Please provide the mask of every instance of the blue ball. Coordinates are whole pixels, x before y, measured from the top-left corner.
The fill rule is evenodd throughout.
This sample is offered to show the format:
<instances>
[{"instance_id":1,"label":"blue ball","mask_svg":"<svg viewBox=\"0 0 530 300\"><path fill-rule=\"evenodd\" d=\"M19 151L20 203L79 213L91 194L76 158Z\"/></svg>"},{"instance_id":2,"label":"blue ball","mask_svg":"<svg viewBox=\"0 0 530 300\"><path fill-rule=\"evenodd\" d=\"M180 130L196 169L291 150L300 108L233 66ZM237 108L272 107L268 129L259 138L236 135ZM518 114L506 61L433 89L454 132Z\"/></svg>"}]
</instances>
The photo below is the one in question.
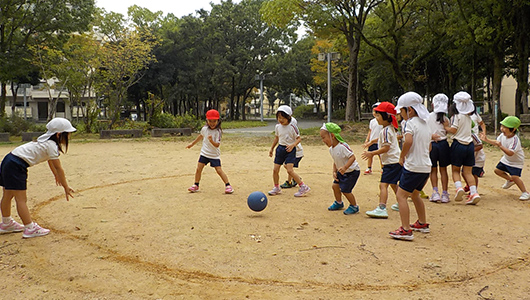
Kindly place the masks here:
<instances>
[{"instance_id":1,"label":"blue ball","mask_svg":"<svg viewBox=\"0 0 530 300\"><path fill-rule=\"evenodd\" d=\"M257 191L253 192L248 196L247 201L249 208L254 211L258 212L263 210L266 208L268 201L266 196L263 192Z\"/></svg>"}]
</instances>

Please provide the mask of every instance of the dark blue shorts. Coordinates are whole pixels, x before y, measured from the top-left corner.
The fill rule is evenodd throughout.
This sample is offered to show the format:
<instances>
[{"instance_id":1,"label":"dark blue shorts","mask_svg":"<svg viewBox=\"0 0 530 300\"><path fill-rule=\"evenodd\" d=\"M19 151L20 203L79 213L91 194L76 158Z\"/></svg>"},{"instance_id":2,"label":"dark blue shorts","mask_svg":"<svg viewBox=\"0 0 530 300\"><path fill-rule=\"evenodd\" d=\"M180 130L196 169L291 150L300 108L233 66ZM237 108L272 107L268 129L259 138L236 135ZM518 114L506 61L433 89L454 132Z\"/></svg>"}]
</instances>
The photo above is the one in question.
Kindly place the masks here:
<instances>
[{"instance_id":1,"label":"dark blue shorts","mask_svg":"<svg viewBox=\"0 0 530 300\"><path fill-rule=\"evenodd\" d=\"M276 149L276 153L274 161L274 164L282 165L283 163L288 164L290 163L295 164L296 160L296 148L292 148L294 149L290 152L287 152L286 147L287 149L287 147L283 145L279 145Z\"/></svg>"},{"instance_id":2,"label":"dark blue shorts","mask_svg":"<svg viewBox=\"0 0 530 300\"><path fill-rule=\"evenodd\" d=\"M472 170L472 175L479 177L482 177L484 175L484 171L482 167L473 167Z\"/></svg>"},{"instance_id":3,"label":"dark blue shorts","mask_svg":"<svg viewBox=\"0 0 530 300\"><path fill-rule=\"evenodd\" d=\"M522 171L522 169L508 166L504 164L501 162L499 162L496 167L498 169L511 175L512 176L516 176L521 177Z\"/></svg>"},{"instance_id":4,"label":"dark blue shorts","mask_svg":"<svg viewBox=\"0 0 530 300\"><path fill-rule=\"evenodd\" d=\"M300 158L295 158L295 161L293 165L294 168L298 168L299 166L299 164L301 160L303 157L298 157ZM286 162L285 164L287 164Z\"/></svg>"},{"instance_id":5,"label":"dark blue shorts","mask_svg":"<svg viewBox=\"0 0 530 300\"><path fill-rule=\"evenodd\" d=\"M451 147L451 165L458 167L467 166L472 167L475 165L474 146L473 142L466 145L460 144L457 140L453 140Z\"/></svg>"},{"instance_id":6,"label":"dark blue shorts","mask_svg":"<svg viewBox=\"0 0 530 300\"><path fill-rule=\"evenodd\" d=\"M433 168L438 166L442 167L446 167L451 164L451 150L449 144L446 139L438 142L431 142L431 148L430 157L432 165Z\"/></svg>"},{"instance_id":7,"label":"dark blue shorts","mask_svg":"<svg viewBox=\"0 0 530 300\"><path fill-rule=\"evenodd\" d=\"M211 167L219 167L221 166L221 162L220 159L214 159L208 158L202 155L201 155L198 162L207 165L209 162Z\"/></svg>"},{"instance_id":8,"label":"dark blue shorts","mask_svg":"<svg viewBox=\"0 0 530 300\"><path fill-rule=\"evenodd\" d=\"M383 168L381 178L381 183L396 184L397 184L400 179L402 170L402 166L398 163L394 164L384 165Z\"/></svg>"},{"instance_id":9,"label":"dark blue shorts","mask_svg":"<svg viewBox=\"0 0 530 300\"><path fill-rule=\"evenodd\" d=\"M7 190L27 190L27 184L28 170L29 164L22 159L10 153L4 157L4 158L0 166L0 186L2 186Z\"/></svg>"},{"instance_id":10,"label":"dark blue shorts","mask_svg":"<svg viewBox=\"0 0 530 300\"><path fill-rule=\"evenodd\" d=\"M343 175L339 172L337 172L337 179L335 179L333 183L335 184L339 184L340 189L342 193L351 193L360 175L360 171L359 170L355 170L355 171L350 172Z\"/></svg>"},{"instance_id":11,"label":"dark blue shorts","mask_svg":"<svg viewBox=\"0 0 530 300\"><path fill-rule=\"evenodd\" d=\"M373 145L369 146L368 151L375 151L379 149L378 146L377 142L376 144L371 144Z\"/></svg>"},{"instance_id":12,"label":"dark blue shorts","mask_svg":"<svg viewBox=\"0 0 530 300\"><path fill-rule=\"evenodd\" d=\"M399 183L399 188L411 193L415 190L421 191L425 185L428 179L429 179L430 173L419 173L411 172L403 168L402 170L401 177Z\"/></svg>"}]
</instances>

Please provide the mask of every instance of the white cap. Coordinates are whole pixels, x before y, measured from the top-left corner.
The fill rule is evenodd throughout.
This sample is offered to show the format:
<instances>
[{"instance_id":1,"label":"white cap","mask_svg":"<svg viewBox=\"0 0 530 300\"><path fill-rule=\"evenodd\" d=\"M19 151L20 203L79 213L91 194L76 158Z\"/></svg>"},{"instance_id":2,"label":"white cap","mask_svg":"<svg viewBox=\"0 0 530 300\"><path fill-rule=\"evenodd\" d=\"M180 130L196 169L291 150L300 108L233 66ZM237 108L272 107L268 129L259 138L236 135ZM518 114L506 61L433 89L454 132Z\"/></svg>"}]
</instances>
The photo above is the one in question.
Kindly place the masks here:
<instances>
[{"instance_id":1,"label":"white cap","mask_svg":"<svg viewBox=\"0 0 530 300\"><path fill-rule=\"evenodd\" d=\"M68 132L72 132L76 131L76 127L75 129L68 120L64 118L63 118L58 117L53 119L46 125L47 131L46 133L38 137L37 141L40 142L44 142L50 138L52 136L57 133Z\"/></svg>"},{"instance_id":2,"label":"white cap","mask_svg":"<svg viewBox=\"0 0 530 300\"><path fill-rule=\"evenodd\" d=\"M445 94L441 93L434 96L432 101L434 108L433 112L438 113L448 113L448 98Z\"/></svg>"},{"instance_id":3,"label":"white cap","mask_svg":"<svg viewBox=\"0 0 530 300\"><path fill-rule=\"evenodd\" d=\"M399 97L398 102L395 109L398 114L401 108L406 107L410 107L414 108L419 118L423 120L427 120L429 113L427 109L423 104L423 98L418 94L414 92L407 92Z\"/></svg>"},{"instance_id":4,"label":"white cap","mask_svg":"<svg viewBox=\"0 0 530 300\"><path fill-rule=\"evenodd\" d=\"M457 103L456 104L456 107L459 113L466 114L473 112L475 108L470 96L467 92L463 91L456 93L453 97L453 102Z\"/></svg>"},{"instance_id":5,"label":"white cap","mask_svg":"<svg viewBox=\"0 0 530 300\"><path fill-rule=\"evenodd\" d=\"M292 110L289 106L285 105L281 105L280 107L279 105L278 111L282 111L289 115L290 117L292 114Z\"/></svg>"},{"instance_id":6,"label":"white cap","mask_svg":"<svg viewBox=\"0 0 530 300\"><path fill-rule=\"evenodd\" d=\"M371 106L373 107L371 108L374 108L378 107L381 103L382 102L377 102Z\"/></svg>"}]
</instances>

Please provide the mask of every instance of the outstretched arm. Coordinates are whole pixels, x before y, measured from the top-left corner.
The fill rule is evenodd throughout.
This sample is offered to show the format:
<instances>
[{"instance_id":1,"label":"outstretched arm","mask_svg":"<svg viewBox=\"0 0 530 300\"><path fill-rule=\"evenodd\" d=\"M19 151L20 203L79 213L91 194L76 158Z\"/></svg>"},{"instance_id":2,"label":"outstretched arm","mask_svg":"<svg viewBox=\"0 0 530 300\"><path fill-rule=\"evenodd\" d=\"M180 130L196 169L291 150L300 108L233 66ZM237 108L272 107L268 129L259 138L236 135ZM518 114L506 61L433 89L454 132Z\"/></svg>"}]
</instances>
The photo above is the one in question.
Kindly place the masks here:
<instances>
[{"instance_id":1,"label":"outstretched arm","mask_svg":"<svg viewBox=\"0 0 530 300\"><path fill-rule=\"evenodd\" d=\"M55 177L56 183L58 185L62 186L64 189L66 197L66 200L69 201L69 197L73 197L74 190L69 187L66 179L64 171L61 165L61 163L59 159L54 159L56 160L48 160L48 164L51 170Z\"/></svg>"},{"instance_id":2,"label":"outstretched arm","mask_svg":"<svg viewBox=\"0 0 530 300\"><path fill-rule=\"evenodd\" d=\"M197 142L203 138L203 137L200 133L195 140L193 142L186 146L188 147L185 148L189 148L188 149L194 146Z\"/></svg>"}]
</instances>

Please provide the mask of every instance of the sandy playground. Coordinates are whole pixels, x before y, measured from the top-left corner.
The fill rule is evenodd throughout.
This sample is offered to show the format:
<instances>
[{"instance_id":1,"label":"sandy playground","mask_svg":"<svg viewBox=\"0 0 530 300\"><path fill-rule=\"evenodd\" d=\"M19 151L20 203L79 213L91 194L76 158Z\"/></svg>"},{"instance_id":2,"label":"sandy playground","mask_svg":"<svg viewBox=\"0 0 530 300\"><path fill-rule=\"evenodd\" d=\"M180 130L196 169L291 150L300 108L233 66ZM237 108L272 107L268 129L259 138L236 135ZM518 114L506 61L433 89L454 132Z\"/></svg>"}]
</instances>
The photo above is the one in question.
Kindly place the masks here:
<instances>
[{"instance_id":1,"label":"sandy playground","mask_svg":"<svg viewBox=\"0 0 530 300\"><path fill-rule=\"evenodd\" d=\"M461 201L445 204L425 203L432 233L416 233L413 242L392 240L387 233L400 225L398 212L389 211L389 219L370 219L364 213L377 205L380 171L377 158L373 175L362 175L354 191L361 210L360 214L349 216L326 210L333 200L330 186L332 161L325 145L316 139L304 143L305 157L298 172L313 191L305 198L294 198L295 189L285 190L282 195L269 197L269 206L262 212L256 213L247 208L246 196L255 190L266 192L272 187L272 158L267 157L272 137L244 137L226 133L221 147L223 168L235 190L234 194L225 196L223 183L211 167L205 168L199 193L191 194L186 190L192 183L201 144L185 149L193 137L144 138L103 141L74 141L62 161L70 184L77 196L67 203L60 187L56 187L47 163L29 169L28 199L33 218L40 224L52 230L49 236L24 240L20 233L0 235L0 299L530 299L530 202L519 201L520 192L515 186L508 190L501 190L502 180L492 172L501 155L500 151L487 150L486 176L480 180L479 190L483 200L476 206L466 206ZM529 188L530 160L528 157L522 177ZM2 157L17 145L0 145ZM352 144L354 152L360 158L361 146ZM395 196L390 194L389 205L395 203ZM411 212L411 222L415 221L415 212ZM280 180L285 180L286 173L282 171ZM361 160L361 167L366 168L366 162ZM432 191L428 182L426 193Z\"/></svg>"}]
</instances>

